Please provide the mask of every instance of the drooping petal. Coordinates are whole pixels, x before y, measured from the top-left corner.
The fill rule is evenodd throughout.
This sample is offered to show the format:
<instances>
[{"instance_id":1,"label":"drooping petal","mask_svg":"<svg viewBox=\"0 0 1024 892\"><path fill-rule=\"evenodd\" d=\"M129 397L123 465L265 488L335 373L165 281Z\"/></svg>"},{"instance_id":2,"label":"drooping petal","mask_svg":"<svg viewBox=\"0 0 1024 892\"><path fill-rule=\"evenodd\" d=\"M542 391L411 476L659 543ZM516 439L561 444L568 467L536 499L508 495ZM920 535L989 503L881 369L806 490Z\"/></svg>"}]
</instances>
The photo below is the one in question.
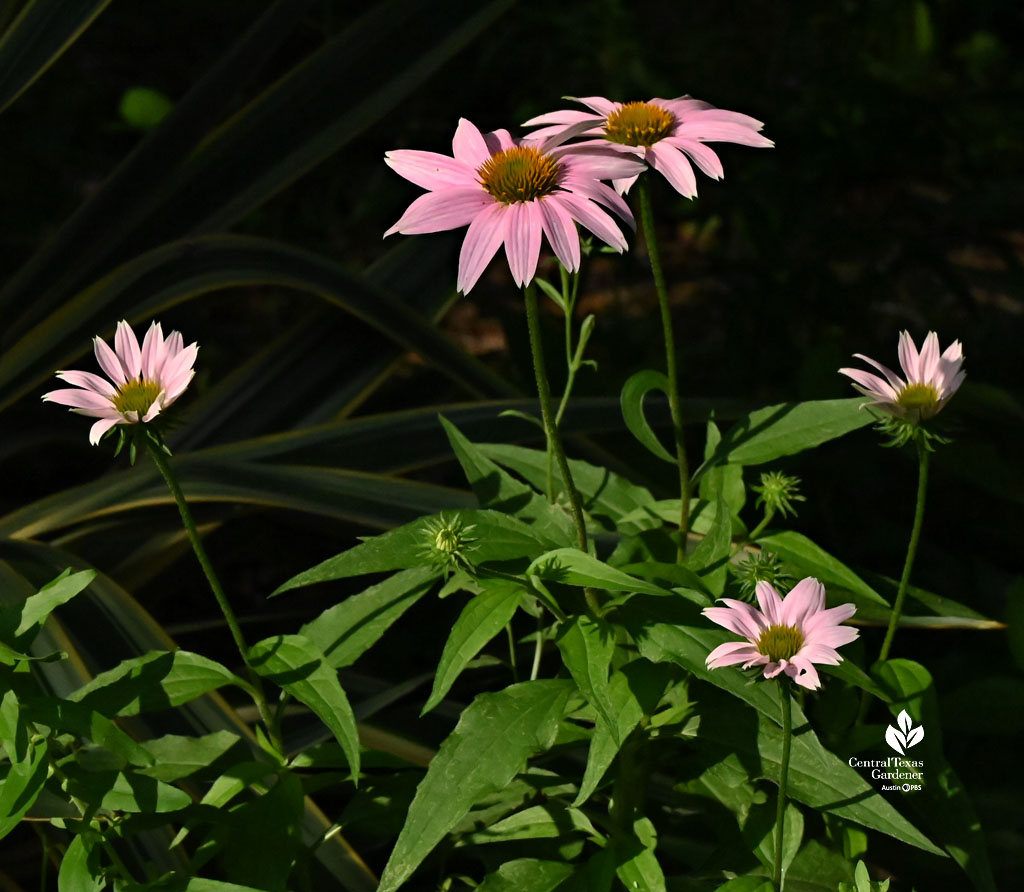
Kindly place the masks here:
<instances>
[{"instance_id":1,"label":"drooping petal","mask_svg":"<svg viewBox=\"0 0 1024 892\"><path fill-rule=\"evenodd\" d=\"M610 210L618 216L635 231L636 225L635 220L627 203L612 189L598 180L572 177L563 180L562 187L597 202Z\"/></svg>"},{"instance_id":2,"label":"drooping petal","mask_svg":"<svg viewBox=\"0 0 1024 892\"><path fill-rule=\"evenodd\" d=\"M473 185L477 178L475 169L449 156L431 152L416 150L394 150L385 154L385 162L398 174L415 184L431 191L453 186L467 187Z\"/></svg>"},{"instance_id":3,"label":"drooping petal","mask_svg":"<svg viewBox=\"0 0 1024 892\"><path fill-rule=\"evenodd\" d=\"M844 660L834 647L820 643L805 644L800 650L798 656L805 658L810 662L827 665L838 665ZM855 633L853 637L856 638L856 630L849 627L841 627L842 631ZM853 638L842 643L849 643Z\"/></svg>"},{"instance_id":4,"label":"drooping petal","mask_svg":"<svg viewBox=\"0 0 1024 892\"><path fill-rule=\"evenodd\" d=\"M899 394L884 380L873 374L863 370L852 368L840 368L839 373L848 376L858 385L859 390L872 398L883 401L889 401L895 403Z\"/></svg>"},{"instance_id":5,"label":"drooping petal","mask_svg":"<svg viewBox=\"0 0 1024 892\"><path fill-rule=\"evenodd\" d=\"M559 204L577 221L610 246L621 252L627 248L627 241L610 216L592 201L566 192L559 192L548 196L548 200Z\"/></svg>"},{"instance_id":6,"label":"drooping petal","mask_svg":"<svg viewBox=\"0 0 1024 892\"><path fill-rule=\"evenodd\" d=\"M115 351L128 378L138 378L141 374L142 367L141 362L141 352L138 340L134 332L128 323L123 320L118 323L115 335Z\"/></svg>"},{"instance_id":7,"label":"drooping petal","mask_svg":"<svg viewBox=\"0 0 1024 892\"><path fill-rule=\"evenodd\" d=\"M572 273L579 270L581 258L581 251L578 234L574 220L557 202L548 201L546 197L538 201L542 216L543 231L553 251L565 269Z\"/></svg>"},{"instance_id":8,"label":"drooping petal","mask_svg":"<svg viewBox=\"0 0 1024 892\"><path fill-rule=\"evenodd\" d=\"M716 152L700 142L692 139L687 139L670 136L661 141L683 151L697 166L705 174L717 180L724 176L724 169L721 161Z\"/></svg>"},{"instance_id":9,"label":"drooping petal","mask_svg":"<svg viewBox=\"0 0 1024 892\"><path fill-rule=\"evenodd\" d=\"M122 420L117 417L112 418L104 418L96 422L91 426L89 436L89 441L91 445L98 445L103 435Z\"/></svg>"},{"instance_id":10,"label":"drooping petal","mask_svg":"<svg viewBox=\"0 0 1024 892\"><path fill-rule=\"evenodd\" d=\"M76 387L83 388L110 398L116 394L116 389L108 380L89 372L73 370L67 370L56 373L58 378Z\"/></svg>"},{"instance_id":11,"label":"drooping petal","mask_svg":"<svg viewBox=\"0 0 1024 892\"><path fill-rule=\"evenodd\" d=\"M518 287L523 287L533 279L538 264L542 234L542 213L537 202L518 202L509 206L504 217L505 232L504 239L506 253L513 279Z\"/></svg>"},{"instance_id":12,"label":"drooping petal","mask_svg":"<svg viewBox=\"0 0 1024 892\"><path fill-rule=\"evenodd\" d=\"M856 606L848 603L820 611L813 616L807 618L804 624L804 632L805 636L813 635L817 630L828 627L836 626L852 617L856 612Z\"/></svg>"},{"instance_id":13,"label":"drooping petal","mask_svg":"<svg viewBox=\"0 0 1024 892\"><path fill-rule=\"evenodd\" d=\"M191 378L190 373L197 357L198 345L194 343L166 361L160 373L158 381L163 391L169 393L180 385L182 375L189 375L185 382Z\"/></svg>"},{"instance_id":14,"label":"drooping petal","mask_svg":"<svg viewBox=\"0 0 1024 892\"><path fill-rule=\"evenodd\" d=\"M605 116L598 114L576 110L561 110L538 115L522 123L524 127L532 127L546 125L561 125L574 124L589 121L592 125L603 121Z\"/></svg>"},{"instance_id":15,"label":"drooping petal","mask_svg":"<svg viewBox=\"0 0 1024 892\"><path fill-rule=\"evenodd\" d=\"M688 96L684 96L673 99L667 99L655 98L650 100L650 104L659 106L669 111L677 118L682 120L696 112L713 108L710 104L701 100L696 100Z\"/></svg>"},{"instance_id":16,"label":"drooping petal","mask_svg":"<svg viewBox=\"0 0 1024 892\"><path fill-rule=\"evenodd\" d=\"M735 633L743 636L752 642L756 642L767 624L763 615L749 604L731 599L722 599L730 606L724 607L709 607L702 610L703 615L712 621Z\"/></svg>"},{"instance_id":17,"label":"drooping petal","mask_svg":"<svg viewBox=\"0 0 1024 892\"><path fill-rule=\"evenodd\" d=\"M755 646L748 642L726 642L711 651L706 659L706 664L709 669L713 669L747 662L760 655Z\"/></svg>"},{"instance_id":18,"label":"drooping petal","mask_svg":"<svg viewBox=\"0 0 1024 892\"><path fill-rule=\"evenodd\" d=\"M897 393L903 390L907 383L886 366L870 357L859 353L853 355L857 358L868 363L878 370L882 372L888 382Z\"/></svg>"},{"instance_id":19,"label":"drooping petal","mask_svg":"<svg viewBox=\"0 0 1024 892\"><path fill-rule=\"evenodd\" d=\"M52 391L43 395L42 400L78 409L107 410L112 408L111 398L90 390L77 388L67 388Z\"/></svg>"},{"instance_id":20,"label":"drooping petal","mask_svg":"<svg viewBox=\"0 0 1024 892\"><path fill-rule=\"evenodd\" d=\"M94 350L97 361L101 368L115 385L125 384L126 378L123 366L114 351L100 338L96 337L94 341Z\"/></svg>"},{"instance_id":21,"label":"drooping petal","mask_svg":"<svg viewBox=\"0 0 1024 892\"><path fill-rule=\"evenodd\" d=\"M599 180L618 179L636 175L644 170L644 165L635 152L611 151L606 148L609 144L605 142L604 146L585 146L581 148L577 145L562 147L551 152L553 156L558 157L565 169L567 174Z\"/></svg>"},{"instance_id":22,"label":"drooping petal","mask_svg":"<svg viewBox=\"0 0 1024 892\"><path fill-rule=\"evenodd\" d=\"M606 117L620 107L621 103L614 102L602 97L570 97L575 101L585 105L600 115Z\"/></svg>"},{"instance_id":23,"label":"drooping petal","mask_svg":"<svg viewBox=\"0 0 1024 892\"><path fill-rule=\"evenodd\" d=\"M612 182L613 188L620 194L627 194L633 185L635 184L639 177L639 175L634 176L622 179L614 179Z\"/></svg>"},{"instance_id":24,"label":"drooping petal","mask_svg":"<svg viewBox=\"0 0 1024 892\"><path fill-rule=\"evenodd\" d=\"M734 123L711 120L688 121L678 125L673 131L672 136L703 141L721 141L761 148L770 148L774 146L774 142L748 127Z\"/></svg>"},{"instance_id":25,"label":"drooping petal","mask_svg":"<svg viewBox=\"0 0 1024 892\"><path fill-rule=\"evenodd\" d=\"M850 643L859 637L859 631L854 627L842 625L822 625L816 627L810 632L805 635L805 647L813 649L820 646L825 648L834 649Z\"/></svg>"},{"instance_id":26,"label":"drooping petal","mask_svg":"<svg viewBox=\"0 0 1024 892\"><path fill-rule=\"evenodd\" d=\"M465 295L473 287L502 243L504 236L503 214L507 209L506 205L495 203L476 217L469 226L460 253L457 289Z\"/></svg>"},{"instance_id":27,"label":"drooping petal","mask_svg":"<svg viewBox=\"0 0 1024 892\"><path fill-rule=\"evenodd\" d=\"M686 122L705 122L728 123L756 132L763 129L764 123L748 115L719 108L707 107L703 109L693 109L685 113Z\"/></svg>"},{"instance_id":28,"label":"drooping petal","mask_svg":"<svg viewBox=\"0 0 1024 892\"><path fill-rule=\"evenodd\" d=\"M480 186L470 187L454 187L426 193L420 196L411 203L402 216L384 235L386 237L394 233L415 234L448 230L468 225L475 217L489 206L495 203L495 199Z\"/></svg>"},{"instance_id":29,"label":"drooping petal","mask_svg":"<svg viewBox=\"0 0 1024 892\"><path fill-rule=\"evenodd\" d=\"M659 143L646 151L646 160L651 167L661 173L680 194L688 198L694 198L697 194L696 176L689 161L679 150L666 144Z\"/></svg>"},{"instance_id":30,"label":"drooping petal","mask_svg":"<svg viewBox=\"0 0 1024 892\"><path fill-rule=\"evenodd\" d=\"M808 660L802 658L799 653L791 660L787 669L787 674L798 684L810 690L818 690L821 686L820 676L812 663Z\"/></svg>"},{"instance_id":31,"label":"drooping petal","mask_svg":"<svg viewBox=\"0 0 1024 892\"><path fill-rule=\"evenodd\" d=\"M495 154L500 151L506 151L516 146L516 141L506 129L499 129L483 135L484 140L488 150L491 154Z\"/></svg>"}]
</instances>

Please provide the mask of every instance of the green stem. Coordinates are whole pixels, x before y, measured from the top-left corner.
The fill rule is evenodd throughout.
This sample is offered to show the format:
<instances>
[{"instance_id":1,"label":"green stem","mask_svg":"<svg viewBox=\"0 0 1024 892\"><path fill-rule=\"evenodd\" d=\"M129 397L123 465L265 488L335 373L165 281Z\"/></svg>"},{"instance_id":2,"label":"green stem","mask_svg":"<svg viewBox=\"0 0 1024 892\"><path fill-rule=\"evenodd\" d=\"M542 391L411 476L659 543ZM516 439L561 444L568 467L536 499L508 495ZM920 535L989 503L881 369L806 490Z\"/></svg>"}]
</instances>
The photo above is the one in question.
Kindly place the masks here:
<instances>
[{"instance_id":1,"label":"green stem","mask_svg":"<svg viewBox=\"0 0 1024 892\"><path fill-rule=\"evenodd\" d=\"M681 502L678 528L680 533L679 554L681 560L685 555L686 537L689 527L689 511L691 484L685 448L681 403L678 381L677 359L671 311L654 224L649 189L646 178L641 177L639 184L640 222L647 249L659 303L664 334L669 403L677 458Z\"/></svg>"},{"instance_id":2,"label":"green stem","mask_svg":"<svg viewBox=\"0 0 1024 892\"><path fill-rule=\"evenodd\" d=\"M151 457L164 478L175 501L192 548L224 617L247 670L252 689L253 698L272 743L278 751L284 753L276 723L272 718L260 677L251 666L248 655L248 648L235 614L206 552L186 499L162 445L151 434L145 438Z\"/></svg>"},{"instance_id":3,"label":"green stem","mask_svg":"<svg viewBox=\"0 0 1024 892\"><path fill-rule=\"evenodd\" d=\"M927 488L930 453L923 439L917 438L917 447L919 463L918 482L914 519L902 574L886 634L879 656L880 662L888 658L901 614L919 542L923 521Z\"/></svg>"},{"instance_id":4,"label":"green stem","mask_svg":"<svg viewBox=\"0 0 1024 892\"><path fill-rule=\"evenodd\" d=\"M775 846L772 881L777 892L782 892L782 865L784 841L784 824L787 795L787 786L792 730L791 700L789 686L784 680L779 686L782 718L783 744L780 771L776 821Z\"/></svg>"},{"instance_id":5,"label":"green stem","mask_svg":"<svg viewBox=\"0 0 1024 892\"><path fill-rule=\"evenodd\" d=\"M539 614L537 618L537 625L533 659L531 669L530 680L536 680L539 675L540 665L544 640L543 632L542 615Z\"/></svg>"},{"instance_id":6,"label":"green stem","mask_svg":"<svg viewBox=\"0 0 1024 892\"><path fill-rule=\"evenodd\" d=\"M576 530L579 549L589 554L589 545L580 496L575 486L559 432L552 412L550 390L541 340L538 306L535 287L531 283L524 288L524 293L531 348L542 418L548 449L553 453L562 477L564 488L570 503L571 514ZM589 607L595 615L600 615L600 609L593 589L586 588L585 593Z\"/></svg>"},{"instance_id":7,"label":"green stem","mask_svg":"<svg viewBox=\"0 0 1024 892\"><path fill-rule=\"evenodd\" d=\"M518 683L519 679L515 646L514 634L511 625L510 621L505 627L508 641L509 657L511 671L513 683Z\"/></svg>"},{"instance_id":8,"label":"green stem","mask_svg":"<svg viewBox=\"0 0 1024 892\"><path fill-rule=\"evenodd\" d=\"M764 516L762 520L747 537L747 541L754 542L768 525L773 518L775 511L769 508L765 512Z\"/></svg>"}]
</instances>

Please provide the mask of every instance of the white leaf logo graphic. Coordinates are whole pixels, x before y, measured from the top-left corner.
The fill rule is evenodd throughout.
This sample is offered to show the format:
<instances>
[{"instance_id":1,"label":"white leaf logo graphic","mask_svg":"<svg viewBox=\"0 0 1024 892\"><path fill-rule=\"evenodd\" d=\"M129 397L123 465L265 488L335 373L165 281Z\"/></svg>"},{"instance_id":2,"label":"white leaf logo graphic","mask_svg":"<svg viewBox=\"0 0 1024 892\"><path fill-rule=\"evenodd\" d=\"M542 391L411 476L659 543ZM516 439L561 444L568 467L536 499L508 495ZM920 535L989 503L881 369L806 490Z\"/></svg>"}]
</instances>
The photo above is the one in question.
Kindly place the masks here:
<instances>
[{"instance_id":1,"label":"white leaf logo graphic","mask_svg":"<svg viewBox=\"0 0 1024 892\"><path fill-rule=\"evenodd\" d=\"M905 755L906 738L893 726L888 726L885 733L885 737L888 744L901 755Z\"/></svg>"},{"instance_id":2,"label":"white leaf logo graphic","mask_svg":"<svg viewBox=\"0 0 1024 892\"><path fill-rule=\"evenodd\" d=\"M913 729L911 718L905 710L901 710L897 718L898 729L891 725L887 727L885 734L886 742L897 752L904 756L906 750L920 742L924 736L923 725Z\"/></svg>"}]
</instances>

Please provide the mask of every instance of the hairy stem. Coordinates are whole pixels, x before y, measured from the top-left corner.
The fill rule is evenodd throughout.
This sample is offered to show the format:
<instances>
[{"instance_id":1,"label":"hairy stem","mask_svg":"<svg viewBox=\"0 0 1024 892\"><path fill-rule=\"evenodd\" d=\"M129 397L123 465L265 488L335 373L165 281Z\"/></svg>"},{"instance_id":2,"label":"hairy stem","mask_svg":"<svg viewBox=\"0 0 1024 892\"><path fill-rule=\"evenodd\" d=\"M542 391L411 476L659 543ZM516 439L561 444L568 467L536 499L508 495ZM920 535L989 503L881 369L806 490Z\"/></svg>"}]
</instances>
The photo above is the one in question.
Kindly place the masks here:
<instances>
[{"instance_id":1,"label":"hairy stem","mask_svg":"<svg viewBox=\"0 0 1024 892\"><path fill-rule=\"evenodd\" d=\"M207 554L176 475L162 447L153 436L147 436L146 441L151 457L164 478L176 503L185 529L193 550L230 630L236 646L248 671L249 680L252 686L253 699L273 744L279 752L283 752L279 732L268 705L260 677L250 665L247 645L236 616Z\"/></svg>"},{"instance_id":2,"label":"hairy stem","mask_svg":"<svg viewBox=\"0 0 1024 892\"><path fill-rule=\"evenodd\" d=\"M649 257L660 308L664 335L669 402L677 460L681 503L678 527L680 536L679 559L684 557L688 530L691 484L683 433L683 423L678 381L677 357L671 311L654 224L649 189L646 179L641 177L639 184L640 222Z\"/></svg>"}]
</instances>

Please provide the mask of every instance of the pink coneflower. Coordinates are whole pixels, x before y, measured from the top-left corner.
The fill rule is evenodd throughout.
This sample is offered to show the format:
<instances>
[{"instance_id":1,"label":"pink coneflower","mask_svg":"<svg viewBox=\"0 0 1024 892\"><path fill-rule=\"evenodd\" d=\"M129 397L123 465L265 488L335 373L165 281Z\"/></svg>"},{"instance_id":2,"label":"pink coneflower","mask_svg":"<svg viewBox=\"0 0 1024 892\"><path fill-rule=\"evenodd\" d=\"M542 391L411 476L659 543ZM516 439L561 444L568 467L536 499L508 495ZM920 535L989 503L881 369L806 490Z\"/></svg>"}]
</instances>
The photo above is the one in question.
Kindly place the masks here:
<instances>
[{"instance_id":1,"label":"pink coneflower","mask_svg":"<svg viewBox=\"0 0 1024 892\"><path fill-rule=\"evenodd\" d=\"M469 292L503 242L513 278L520 288L531 282L536 272L543 234L566 270L577 271L580 264L580 245L575 223L579 222L601 240L621 252L627 247L623 233L601 206L608 207L634 228L633 216L618 194L599 180L633 176L643 167L612 152L557 145L561 140L530 141L514 140L505 129L483 135L473 123L461 118L453 140L453 157L426 151L398 150L385 153L386 163L401 176L430 191L415 200L385 236L396 232L411 234L441 231L468 225L459 260L458 291Z\"/></svg>"},{"instance_id":2,"label":"pink coneflower","mask_svg":"<svg viewBox=\"0 0 1024 892\"><path fill-rule=\"evenodd\" d=\"M721 599L729 606L704 608L703 614L716 623L746 638L744 642L727 642L714 649L707 657L706 664L711 669L740 664L744 669L763 665L766 679L783 673L804 687L816 691L822 684L813 663L836 665L843 661L835 648L850 643L858 637L857 629L838 625L856 613L854 604L845 604L829 609L825 609L825 588L817 579L808 577L799 582L783 600L771 583L762 581L757 584L756 592L760 610L744 602L732 599Z\"/></svg>"},{"instance_id":3,"label":"pink coneflower","mask_svg":"<svg viewBox=\"0 0 1024 892\"><path fill-rule=\"evenodd\" d=\"M717 153L703 144L711 141L736 143L756 147L773 147L774 143L759 133L764 124L744 114L716 108L705 102L685 96L669 100L655 98L648 101L617 102L601 97L588 97L575 99L593 111L562 110L537 116L525 122L524 126L544 126L530 135L529 139L567 138L576 134L600 137L577 145L604 145L617 151L637 156L663 175L680 194L691 199L697 195L696 176L690 161L711 178L720 179L725 174ZM627 192L638 177L634 175L614 179L613 184L620 193ZM592 127L581 130L589 121Z\"/></svg>"},{"instance_id":4,"label":"pink coneflower","mask_svg":"<svg viewBox=\"0 0 1024 892\"><path fill-rule=\"evenodd\" d=\"M854 380L854 388L872 400L868 405L875 405L894 416L916 424L937 414L964 381L965 373L961 369L964 358L961 343L955 340L940 356L939 340L935 332L929 332L919 353L910 334L904 330L899 337L898 356L907 381L902 379L885 366L862 354L854 354L883 373L884 379L868 372L852 368L842 368L838 371Z\"/></svg>"},{"instance_id":5,"label":"pink coneflower","mask_svg":"<svg viewBox=\"0 0 1024 892\"><path fill-rule=\"evenodd\" d=\"M198 347L196 342L184 348L182 335L175 330L165 340L159 323L152 322L140 349L138 338L125 320L117 324L113 350L98 336L93 341L97 361L110 381L90 372L73 370L57 372L57 377L75 387L50 391L42 399L68 406L76 413L100 419L91 428L89 441L95 446L105 433L117 424L132 424L151 421L183 393L193 376Z\"/></svg>"}]
</instances>

